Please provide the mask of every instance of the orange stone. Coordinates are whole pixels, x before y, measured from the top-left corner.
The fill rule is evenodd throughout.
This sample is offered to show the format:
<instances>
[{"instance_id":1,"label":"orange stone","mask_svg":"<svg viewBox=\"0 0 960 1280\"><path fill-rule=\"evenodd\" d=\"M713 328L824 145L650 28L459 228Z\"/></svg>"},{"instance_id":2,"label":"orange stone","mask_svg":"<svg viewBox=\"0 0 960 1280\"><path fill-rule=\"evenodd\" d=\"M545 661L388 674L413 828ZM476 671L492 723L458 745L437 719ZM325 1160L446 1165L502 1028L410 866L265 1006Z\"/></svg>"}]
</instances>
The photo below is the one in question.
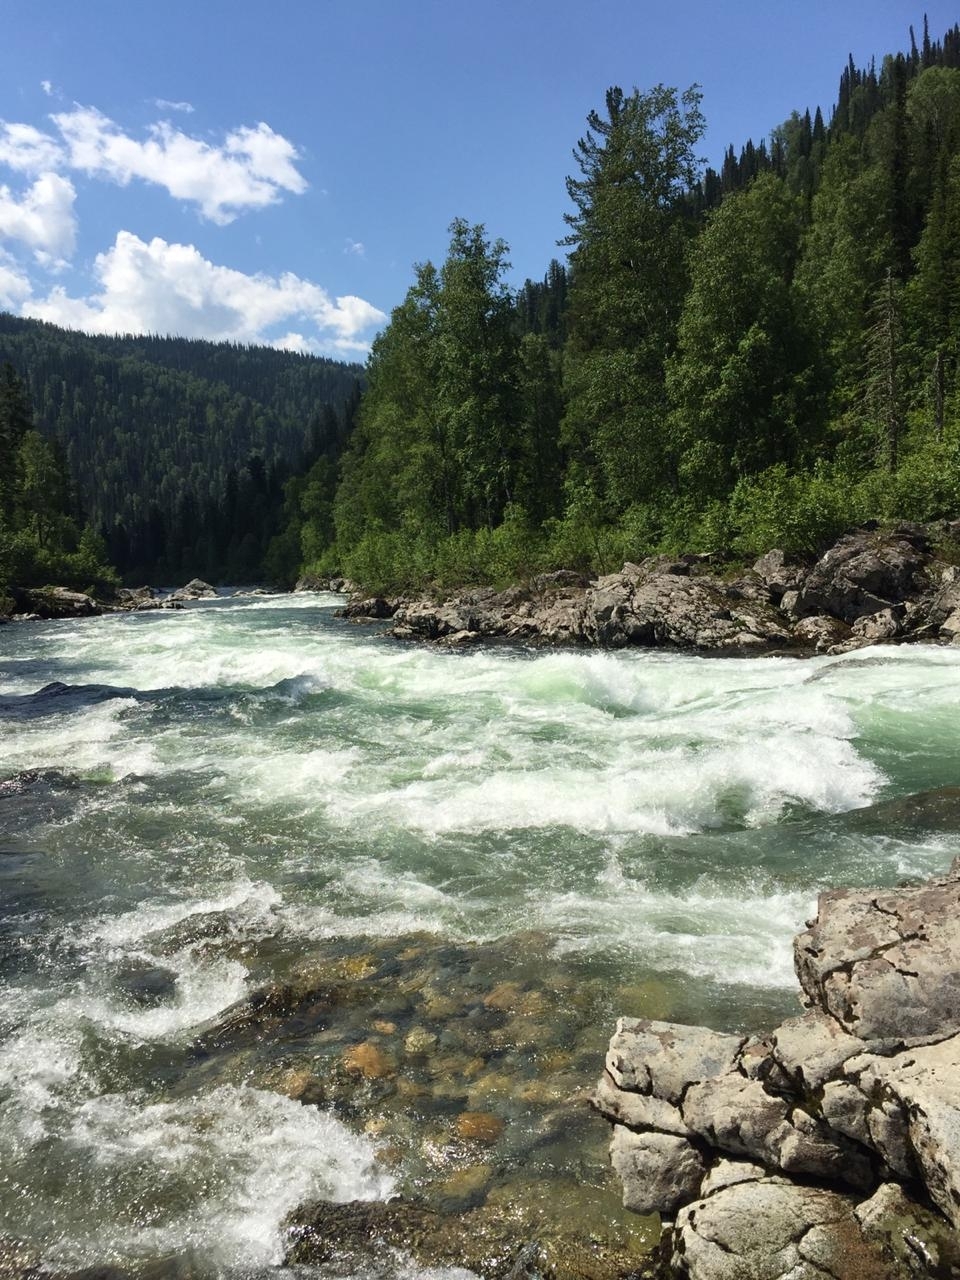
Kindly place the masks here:
<instances>
[{"instance_id":1,"label":"orange stone","mask_svg":"<svg viewBox=\"0 0 960 1280\"><path fill-rule=\"evenodd\" d=\"M377 1045L369 1041L349 1047L343 1054L343 1063L348 1072L359 1075L367 1079L378 1079L390 1076L394 1073L394 1065L390 1059Z\"/></svg>"},{"instance_id":2,"label":"orange stone","mask_svg":"<svg viewBox=\"0 0 960 1280\"><path fill-rule=\"evenodd\" d=\"M496 1141L504 1130L505 1124L503 1120L494 1114L486 1112L462 1112L455 1121L455 1129L460 1138L491 1144Z\"/></svg>"}]
</instances>

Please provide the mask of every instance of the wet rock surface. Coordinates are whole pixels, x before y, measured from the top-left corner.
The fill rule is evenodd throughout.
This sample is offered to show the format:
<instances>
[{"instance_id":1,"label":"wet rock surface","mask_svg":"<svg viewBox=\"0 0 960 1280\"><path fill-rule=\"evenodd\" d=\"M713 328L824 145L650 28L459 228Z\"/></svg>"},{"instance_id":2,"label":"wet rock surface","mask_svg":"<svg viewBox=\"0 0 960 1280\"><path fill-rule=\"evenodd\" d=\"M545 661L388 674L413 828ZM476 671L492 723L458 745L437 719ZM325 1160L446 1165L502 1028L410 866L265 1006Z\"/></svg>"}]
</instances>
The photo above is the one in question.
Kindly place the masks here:
<instances>
[{"instance_id":1,"label":"wet rock surface","mask_svg":"<svg viewBox=\"0 0 960 1280\"><path fill-rule=\"evenodd\" d=\"M960 568L941 558L952 545L947 527L902 524L883 530L871 525L851 531L811 564L775 548L738 577L720 576L704 556L653 556L590 582L571 570L545 574L502 592L479 587L440 601L430 597L354 598L342 613L355 621L392 619L391 636L452 645L495 638L545 645L579 645L609 648L664 647L722 654L745 654L775 651L842 653L868 645L920 640L947 644L960 642Z\"/></svg>"},{"instance_id":2,"label":"wet rock surface","mask_svg":"<svg viewBox=\"0 0 960 1280\"><path fill-rule=\"evenodd\" d=\"M426 1267L463 1267L486 1280L609 1280L657 1276L657 1263L650 1255L649 1242L630 1228L629 1216L600 1195L571 1181L547 1198L535 1184L527 1183L489 1192L483 1205L463 1207L458 1213L443 1212L419 1200L400 1198L387 1202L354 1202L340 1206L323 1201L298 1211L287 1225L292 1244L286 1264L322 1266L347 1274L364 1271L387 1251L399 1250Z\"/></svg>"},{"instance_id":3,"label":"wet rock surface","mask_svg":"<svg viewBox=\"0 0 960 1280\"><path fill-rule=\"evenodd\" d=\"M836 1280L895 1280L900 1277L960 1276L960 858L944 878L927 884L887 891L839 890L821 895L817 917L795 941L795 962L807 1010L764 1036L740 1038L666 1022L621 1017L610 1044L604 1073L592 1104L615 1126L610 1158L623 1183L625 1206L676 1218L666 1240L672 1274L696 1280L766 1280L832 1277Z\"/></svg>"}]
</instances>

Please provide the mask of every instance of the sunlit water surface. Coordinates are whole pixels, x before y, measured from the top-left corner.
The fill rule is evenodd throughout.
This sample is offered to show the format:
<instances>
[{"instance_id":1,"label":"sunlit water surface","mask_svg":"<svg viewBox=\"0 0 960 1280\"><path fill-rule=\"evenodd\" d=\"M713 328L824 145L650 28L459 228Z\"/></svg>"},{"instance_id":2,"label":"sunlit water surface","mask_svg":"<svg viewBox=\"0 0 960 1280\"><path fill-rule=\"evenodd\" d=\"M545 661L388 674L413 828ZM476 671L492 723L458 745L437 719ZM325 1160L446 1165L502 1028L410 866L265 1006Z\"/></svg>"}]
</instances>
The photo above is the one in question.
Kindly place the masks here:
<instances>
[{"instance_id":1,"label":"sunlit water surface","mask_svg":"<svg viewBox=\"0 0 960 1280\"><path fill-rule=\"evenodd\" d=\"M216 1272L254 1271L281 1263L284 1216L305 1200L386 1197L404 1175L378 1161L375 1139L328 1108L306 1105L237 1077L191 1079L182 1062L198 1030L283 963L336 940L403 938L421 931L465 946L540 938L551 967L608 990L611 1018L634 991L659 993L656 1014L742 1027L795 1009L790 942L825 885L894 882L944 869L959 845L955 833L881 807L884 801L960 782L960 651L932 648L877 649L838 659L709 659L648 653L529 652L495 647L456 653L403 645L333 618L333 595L206 601L183 610L1 628L0 639L0 1233L28 1243L61 1268L191 1252ZM174 977L161 999L131 999L121 975L156 964ZM227 931L244 946L213 950L173 931L195 918Z\"/></svg>"}]
</instances>

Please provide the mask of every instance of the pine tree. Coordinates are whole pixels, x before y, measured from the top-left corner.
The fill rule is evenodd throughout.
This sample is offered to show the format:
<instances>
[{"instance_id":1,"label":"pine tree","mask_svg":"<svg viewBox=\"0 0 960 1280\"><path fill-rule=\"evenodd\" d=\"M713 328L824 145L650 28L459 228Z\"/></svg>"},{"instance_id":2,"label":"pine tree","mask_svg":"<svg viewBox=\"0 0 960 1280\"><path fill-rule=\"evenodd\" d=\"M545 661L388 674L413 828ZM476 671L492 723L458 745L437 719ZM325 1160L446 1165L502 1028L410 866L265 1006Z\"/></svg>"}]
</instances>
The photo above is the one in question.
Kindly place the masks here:
<instances>
[{"instance_id":1,"label":"pine tree","mask_svg":"<svg viewBox=\"0 0 960 1280\"><path fill-rule=\"evenodd\" d=\"M11 363L5 362L0 370L0 531L12 531L18 523L16 508L20 487L19 466L19 453L25 437L33 428L33 415L24 384Z\"/></svg>"},{"instance_id":2,"label":"pine tree","mask_svg":"<svg viewBox=\"0 0 960 1280\"><path fill-rule=\"evenodd\" d=\"M567 187L575 212L566 215L573 276L565 366L565 387L568 405L564 429L569 447L616 512L658 493L671 471L662 428L666 415L665 362L676 341L676 325L686 286L686 250L690 231L683 198L696 181L699 163L694 151L705 127L696 86L679 95L675 89L658 86L646 93L608 90L605 116L593 110L588 117L589 129L574 150L581 176L568 178Z\"/></svg>"}]
</instances>

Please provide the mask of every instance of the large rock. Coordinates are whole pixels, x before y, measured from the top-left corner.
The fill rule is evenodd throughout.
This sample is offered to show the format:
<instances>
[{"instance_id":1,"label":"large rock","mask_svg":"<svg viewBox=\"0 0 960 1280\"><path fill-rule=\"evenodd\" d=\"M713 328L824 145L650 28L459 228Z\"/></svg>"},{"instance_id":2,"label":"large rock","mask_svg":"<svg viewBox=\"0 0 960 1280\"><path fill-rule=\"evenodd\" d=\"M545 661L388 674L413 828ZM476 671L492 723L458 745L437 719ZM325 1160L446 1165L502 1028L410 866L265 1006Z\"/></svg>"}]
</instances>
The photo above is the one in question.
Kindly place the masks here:
<instances>
[{"instance_id":1,"label":"large rock","mask_svg":"<svg viewBox=\"0 0 960 1280\"><path fill-rule=\"evenodd\" d=\"M900 525L887 534L867 529L854 531L842 538L822 556L809 573L801 590L797 607L800 615L825 613L851 624L862 617L880 612L893 604L902 603L925 585L924 572L927 562L928 539L918 526Z\"/></svg>"},{"instance_id":2,"label":"large rock","mask_svg":"<svg viewBox=\"0 0 960 1280\"><path fill-rule=\"evenodd\" d=\"M25 589L13 587L9 589L15 605L15 613L45 620L97 616L104 612L103 607L89 595L58 586Z\"/></svg>"},{"instance_id":3,"label":"large rock","mask_svg":"<svg viewBox=\"0 0 960 1280\"><path fill-rule=\"evenodd\" d=\"M173 601L188 601L216 597L217 591L212 585L195 577L182 587L174 591L167 599Z\"/></svg>"},{"instance_id":4,"label":"large rock","mask_svg":"<svg viewBox=\"0 0 960 1280\"><path fill-rule=\"evenodd\" d=\"M926 623L940 638L955 644L960 638L960 566L950 566L942 571L940 581L926 609Z\"/></svg>"},{"instance_id":5,"label":"large rock","mask_svg":"<svg viewBox=\"0 0 960 1280\"><path fill-rule=\"evenodd\" d=\"M774 548L738 577L729 580L711 571L710 557L654 555L588 582L573 569L538 575L527 584L500 592L481 587L440 601L430 596L384 602L375 614L359 604L349 608L364 617L393 615L392 635L407 639L442 641L499 637L539 644L586 645L606 648L665 647L704 652L745 654L792 648L838 654L871 644L923 640L945 643L960 642L960 568L936 560L926 528L902 523L887 531L865 526L844 536L810 568Z\"/></svg>"},{"instance_id":6,"label":"large rock","mask_svg":"<svg viewBox=\"0 0 960 1280\"><path fill-rule=\"evenodd\" d=\"M663 646L701 650L741 652L788 645L791 639L778 611L765 599L744 600L742 592L733 592L714 578L690 574L688 564L662 563L659 559L637 567L637 571L608 576L585 594L583 638L600 646L618 648L630 645Z\"/></svg>"},{"instance_id":7,"label":"large rock","mask_svg":"<svg viewBox=\"0 0 960 1280\"><path fill-rule=\"evenodd\" d=\"M775 603L780 604L787 592L799 590L806 576L807 568L799 563L790 559L781 549L772 549L759 558L752 566L752 572L768 589Z\"/></svg>"},{"instance_id":8,"label":"large rock","mask_svg":"<svg viewBox=\"0 0 960 1280\"><path fill-rule=\"evenodd\" d=\"M611 1144L611 1162L622 1182L624 1207L640 1214L661 1213L670 1214L697 1195L706 1171L704 1159L695 1147L685 1138L653 1131L637 1132L623 1126L616 1126Z\"/></svg>"},{"instance_id":9,"label":"large rock","mask_svg":"<svg viewBox=\"0 0 960 1280\"><path fill-rule=\"evenodd\" d=\"M960 859L945 878L919 887L888 891L834 890L821 895L817 919L794 941L795 965L808 1001L835 1019L847 1031L865 1041L893 1039L901 1043L917 1037L952 1034L960 1029Z\"/></svg>"},{"instance_id":10,"label":"large rock","mask_svg":"<svg viewBox=\"0 0 960 1280\"><path fill-rule=\"evenodd\" d=\"M900 1277L956 1275L960 1221L960 858L945 876L926 885L888 890L836 890L821 895L817 919L795 941L795 960L808 1009L759 1039L632 1019L619 1020L593 1104L615 1125L611 1156L624 1184L625 1205L677 1216L671 1243L674 1273L698 1280ZM686 1202L698 1161L707 1169L698 1197ZM925 1208L912 1199L917 1187L929 1203Z\"/></svg>"},{"instance_id":11,"label":"large rock","mask_svg":"<svg viewBox=\"0 0 960 1280\"><path fill-rule=\"evenodd\" d=\"M779 1178L740 1182L686 1208L680 1215L674 1232L672 1263L675 1275L700 1280L893 1280L881 1244L866 1239L851 1200L832 1191L787 1183Z\"/></svg>"}]
</instances>

